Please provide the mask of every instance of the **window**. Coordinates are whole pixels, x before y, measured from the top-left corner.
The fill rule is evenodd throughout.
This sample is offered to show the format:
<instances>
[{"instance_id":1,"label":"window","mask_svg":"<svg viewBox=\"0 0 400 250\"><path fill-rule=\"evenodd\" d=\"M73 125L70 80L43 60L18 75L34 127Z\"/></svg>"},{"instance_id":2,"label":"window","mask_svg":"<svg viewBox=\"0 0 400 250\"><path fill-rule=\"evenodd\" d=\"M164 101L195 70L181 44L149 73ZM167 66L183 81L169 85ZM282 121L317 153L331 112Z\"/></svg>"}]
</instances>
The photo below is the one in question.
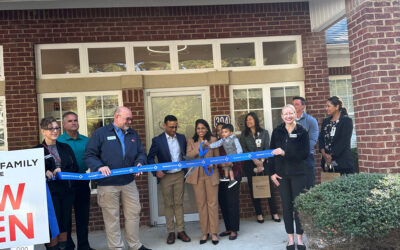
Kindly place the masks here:
<instances>
[{"instance_id":1,"label":"window","mask_svg":"<svg viewBox=\"0 0 400 250\"><path fill-rule=\"evenodd\" d=\"M255 54L255 50L254 43L235 43L231 44L221 44L221 67L239 67L252 66L256 66Z\"/></svg>"},{"instance_id":2,"label":"window","mask_svg":"<svg viewBox=\"0 0 400 250\"><path fill-rule=\"evenodd\" d=\"M127 68L126 66L125 49L124 47L119 47L115 48L88 48L89 69L89 73L117 72L125 72Z\"/></svg>"},{"instance_id":3,"label":"window","mask_svg":"<svg viewBox=\"0 0 400 250\"><path fill-rule=\"evenodd\" d=\"M121 42L64 44L42 44L36 46L37 70L37 78L92 77L102 75L116 76L128 73L133 74L153 74L176 73L191 70L195 72L225 69L237 70L291 68L302 67L301 36L273 36L268 37L260 37L199 40L167 41Z\"/></svg>"},{"instance_id":4,"label":"window","mask_svg":"<svg viewBox=\"0 0 400 250\"><path fill-rule=\"evenodd\" d=\"M68 111L72 111L78 114L80 128L79 132L82 134L90 137L95 129L110 123L113 117L113 112L117 107L122 105L122 95L120 91L107 91L105 92L88 92L43 94L39 95L39 101L40 119L44 117L53 116L61 125L62 115Z\"/></svg>"},{"instance_id":5,"label":"window","mask_svg":"<svg viewBox=\"0 0 400 250\"><path fill-rule=\"evenodd\" d=\"M134 47L134 53L135 71L143 71L164 70L171 70L170 54L170 50L169 46L147 46L145 47Z\"/></svg>"},{"instance_id":6,"label":"window","mask_svg":"<svg viewBox=\"0 0 400 250\"><path fill-rule=\"evenodd\" d=\"M178 57L179 69L187 70L188 69L199 69L212 68L214 67L213 60L213 52L211 44L205 44L203 45L178 45L177 49Z\"/></svg>"},{"instance_id":7,"label":"window","mask_svg":"<svg viewBox=\"0 0 400 250\"><path fill-rule=\"evenodd\" d=\"M80 73L80 68L79 49L75 48L76 49L47 49L41 50L41 62L42 74L69 74Z\"/></svg>"},{"instance_id":8,"label":"window","mask_svg":"<svg viewBox=\"0 0 400 250\"><path fill-rule=\"evenodd\" d=\"M7 138L6 119L6 111L5 96L0 96L0 151L6 151L7 149Z\"/></svg>"},{"instance_id":9,"label":"window","mask_svg":"<svg viewBox=\"0 0 400 250\"><path fill-rule=\"evenodd\" d=\"M277 42L263 42L263 65L278 65L293 64L297 64L297 56L296 41L281 41Z\"/></svg>"},{"instance_id":10,"label":"window","mask_svg":"<svg viewBox=\"0 0 400 250\"><path fill-rule=\"evenodd\" d=\"M344 106L347 110L349 115L349 117L351 117L353 121L353 134L351 140L351 148L355 148L357 147L355 125L354 127L355 122L354 109L353 103L352 84L351 77L350 75L348 76L331 76L329 79L330 90L330 94L331 96L335 95L341 98L342 98Z\"/></svg>"},{"instance_id":11,"label":"window","mask_svg":"<svg viewBox=\"0 0 400 250\"><path fill-rule=\"evenodd\" d=\"M244 117L250 112L255 112L260 120L260 126L266 129L271 133L273 129L281 123L282 123L281 116L281 109L287 104L292 103L292 97L299 95L304 95L303 82L295 82L291 83L277 83L261 85L245 85L239 86L231 85L231 107L232 121L234 121L235 131L243 131L245 127Z\"/></svg>"}]
</instances>

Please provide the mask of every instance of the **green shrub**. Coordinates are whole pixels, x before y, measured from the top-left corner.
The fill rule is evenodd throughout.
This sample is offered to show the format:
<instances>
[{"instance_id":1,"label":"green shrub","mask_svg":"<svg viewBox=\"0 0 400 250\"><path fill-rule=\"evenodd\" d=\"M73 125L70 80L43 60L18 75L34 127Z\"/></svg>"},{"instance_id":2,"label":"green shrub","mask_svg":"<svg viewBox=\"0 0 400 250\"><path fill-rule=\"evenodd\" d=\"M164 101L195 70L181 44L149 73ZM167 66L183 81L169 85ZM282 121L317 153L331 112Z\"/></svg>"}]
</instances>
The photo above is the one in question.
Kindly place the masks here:
<instances>
[{"instance_id":1,"label":"green shrub","mask_svg":"<svg viewBox=\"0 0 400 250\"><path fill-rule=\"evenodd\" d=\"M368 174L363 173L345 176L316 186L306 193L299 196L295 201L295 207L299 211L302 221L304 221L306 233L309 239L310 237L306 227L311 225L314 228L307 228L314 234L317 230L319 234L316 240L324 241L326 245L343 245L352 243L356 243L360 247L366 247L370 250L371 244L377 243L382 244L382 238L386 241L396 235L396 244L399 245L398 238L400 230L400 175ZM391 242L388 246L393 246ZM365 246L361 245L369 244Z\"/></svg>"}]
</instances>

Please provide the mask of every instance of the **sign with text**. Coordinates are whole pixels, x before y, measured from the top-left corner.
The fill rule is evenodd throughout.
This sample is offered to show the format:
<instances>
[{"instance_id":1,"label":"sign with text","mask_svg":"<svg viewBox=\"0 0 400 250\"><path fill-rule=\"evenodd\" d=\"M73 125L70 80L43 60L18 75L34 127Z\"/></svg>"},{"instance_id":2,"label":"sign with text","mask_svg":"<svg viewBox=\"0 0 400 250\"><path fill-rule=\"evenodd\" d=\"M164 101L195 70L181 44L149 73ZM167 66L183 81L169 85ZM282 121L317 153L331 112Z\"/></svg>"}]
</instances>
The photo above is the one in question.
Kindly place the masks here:
<instances>
[{"instance_id":1,"label":"sign with text","mask_svg":"<svg viewBox=\"0 0 400 250\"><path fill-rule=\"evenodd\" d=\"M7 248L27 246L49 242L49 232L45 175L44 156L43 147L36 149L32 149L4 152L0 152L0 249Z\"/></svg>"},{"instance_id":2,"label":"sign with text","mask_svg":"<svg viewBox=\"0 0 400 250\"><path fill-rule=\"evenodd\" d=\"M220 123L230 124L231 122L230 116L228 115L218 115L214 116L214 126L215 128L217 124Z\"/></svg>"}]
</instances>

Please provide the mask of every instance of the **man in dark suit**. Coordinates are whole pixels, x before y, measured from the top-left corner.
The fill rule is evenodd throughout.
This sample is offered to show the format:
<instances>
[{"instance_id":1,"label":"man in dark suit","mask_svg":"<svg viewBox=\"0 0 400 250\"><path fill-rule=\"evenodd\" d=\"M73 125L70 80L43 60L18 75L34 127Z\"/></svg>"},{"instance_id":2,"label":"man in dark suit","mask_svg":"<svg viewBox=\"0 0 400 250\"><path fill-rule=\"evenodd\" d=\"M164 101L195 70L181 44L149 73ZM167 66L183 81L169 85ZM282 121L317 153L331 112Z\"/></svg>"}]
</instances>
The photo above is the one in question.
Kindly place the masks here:
<instances>
[{"instance_id":1,"label":"man in dark suit","mask_svg":"<svg viewBox=\"0 0 400 250\"><path fill-rule=\"evenodd\" d=\"M185 242L190 242L191 239L188 237L184 230L184 214L183 205L184 183L184 171L181 169L173 169L166 171L157 171L153 173L157 178L161 187L164 203L164 208L166 220L166 224L168 233L167 244L173 244L175 241L175 228L174 217L176 221L177 238ZM184 135L176 133L178 126L178 122L176 117L172 115L167 115L164 120L164 133L152 139L152 144L148 156L148 164L155 164L155 157L157 157L159 163L172 162L181 161L186 152L187 141Z\"/></svg>"}]
</instances>

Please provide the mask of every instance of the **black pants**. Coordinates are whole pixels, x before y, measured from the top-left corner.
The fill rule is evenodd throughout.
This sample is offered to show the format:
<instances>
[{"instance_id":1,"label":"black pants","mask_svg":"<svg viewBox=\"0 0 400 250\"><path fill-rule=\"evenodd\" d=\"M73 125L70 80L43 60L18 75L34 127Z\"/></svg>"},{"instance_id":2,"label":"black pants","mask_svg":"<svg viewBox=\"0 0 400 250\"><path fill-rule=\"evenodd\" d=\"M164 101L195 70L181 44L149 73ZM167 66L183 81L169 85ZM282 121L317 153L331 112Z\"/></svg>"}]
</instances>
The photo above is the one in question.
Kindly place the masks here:
<instances>
[{"instance_id":1,"label":"black pants","mask_svg":"<svg viewBox=\"0 0 400 250\"><path fill-rule=\"evenodd\" d=\"M240 218L239 207L239 200L240 184L239 180L238 183L232 187L228 189L228 182L220 182L219 187L218 199L225 225L226 231L232 231L236 232L239 231Z\"/></svg>"},{"instance_id":2,"label":"black pants","mask_svg":"<svg viewBox=\"0 0 400 250\"><path fill-rule=\"evenodd\" d=\"M312 154L310 154L306 160L305 162L306 164L306 179L307 177L306 184L306 189L310 190L309 189L315 186L315 164L314 155Z\"/></svg>"},{"instance_id":3,"label":"black pants","mask_svg":"<svg viewBox=\"0 0 400 250\"><path fill-rule=\"evenodd\" d=\"M286 176L281 178L283 179L278 179L280 184L278 188L281 196L283 212L283 216L286 232L288 234L293 234L294 230L293 219L294 219L296 226L296 234L303 234L303 230L298 216L298 212L294 210L294 201L297 196L302 192L304 192L306 185L306 175L297 175L295 176Z\"/></svg>"},{"instance_id":4,"label":"black pants","mask_svg":"<svg viewBox=\"0 0 400 250\"><path fill-rule=\"evenodd\" d=\"M52 193L52 200L55 212L60 233L66 232L70 231L72 207L74 198L74 192L70 191L72 192L67 192L63 194L57 193Z\"/></svg>"},{"instance_id":5,"label":"black pants","mask_svg":"<svg viewBox=\"0 0 400 250\"><path fill-rule=\"evenodd\" d=\"M84 180L82 181L76 181L76 192L75 199L73 204L75 215L76 229L78 250L87 250L90 248L88 240L88 230L89 216L90 202L91 192L89 186L89 181ZM71 237L71 225L68 231L68 244L67 249L74 249L75 245Z\"/></svg>"},{"instance_id":6,"label":"black pants","mask_svg":"<svg viewBox=\"0 0 400 250\"><path fill-rule=\"evenodd\" d=\"M254 172L246 171L247 181L248 179L248 184L252 200L254 208L255 208L256 215L263 215L262 211L261 202L262 199L260 198L254 198L253 191L252 181L252 177L256 175L255 174ZM276 214L278 213L274 197L273 196L273 191L272 181L270 181L271 198L267 198L267 199L269 206L271 215Z\"/></svg>"}]
</instances>

